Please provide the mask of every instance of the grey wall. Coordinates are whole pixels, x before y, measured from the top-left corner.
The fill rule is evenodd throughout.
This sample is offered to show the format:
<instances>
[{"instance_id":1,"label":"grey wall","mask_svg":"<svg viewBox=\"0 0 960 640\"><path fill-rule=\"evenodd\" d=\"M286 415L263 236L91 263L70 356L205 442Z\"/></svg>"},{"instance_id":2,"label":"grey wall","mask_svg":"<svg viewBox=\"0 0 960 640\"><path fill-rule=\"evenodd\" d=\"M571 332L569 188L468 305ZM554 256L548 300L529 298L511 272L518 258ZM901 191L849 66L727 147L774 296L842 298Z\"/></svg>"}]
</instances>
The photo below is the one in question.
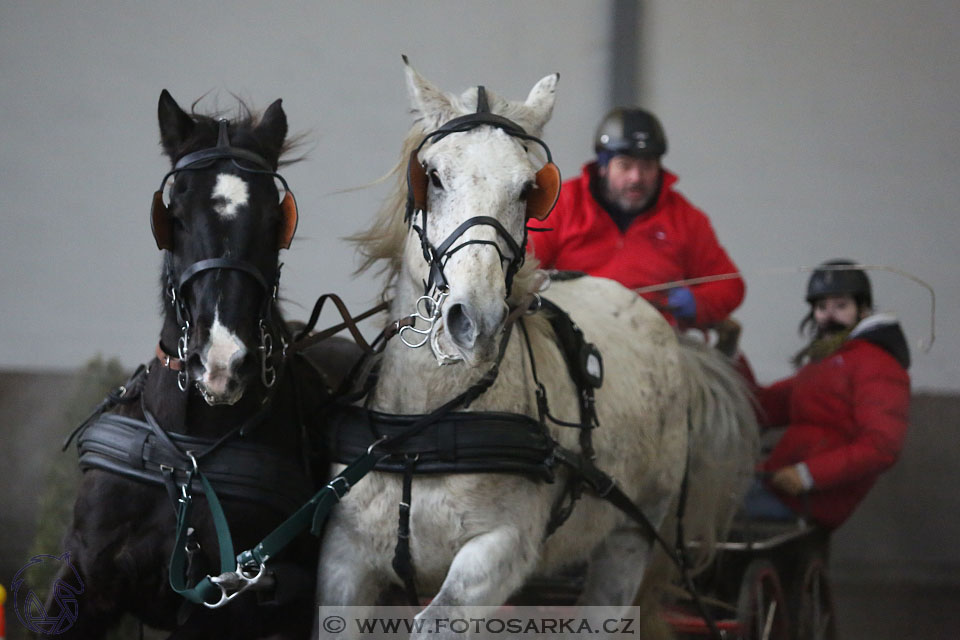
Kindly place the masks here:
<instances>
[{"instance_id":1,"label":"grey wall","mask_svg":"<svg viewBox=\"0 0 960 640\"><path fill-rule=\"evenodd\" d=\"M960 26L960 3L950 0L909 2L873 0L771 2L767 0L647 0L637 26L640 42L638 80L643 101L662 117L672 147L664 162L681 176L678 188L710 214L719 236L748 279L747 300L736 316L745 324L744 345L762 380L788 374L787 357L801 345L794 329L805 312L802 296L808 274L796 273L796 267L840 256L906 269L934 285L937 295L936 340L929 354L915 348L929 333L929 299L924 289L890 273L872 273L878 306L901 317L916 354L912 377L917 388L960 390L960 226L957 222L960 182L957 109L960 98L960 44L955 34Z\"/></svg>"},{"instance_id":2,"label":"grey wall","mask_svg":"<svg viewBox=\"0 0 960 640\"><path fill-rule=\"evenodd\" d=\"M281 96L293 131L310 131L309 159L284 171L302 211L298 238L283 258L288 317L305 318L314 299L323 292L338 291L355 311L365 308L377 292L372 278L349 279L355 264L351 248L339 239L364 227L386 193L386 185L347 193L335 192L369 183L386 173L396 160L409 120L401 54L440 86L458 92L480 82L510 98L524 98L537 79L560 71L559 100L546 136L564 173L573 174L590 143L592 123L608 95L609 11L608 4L535 0L508 2L326 2L136 3L102 0L95 3L53 2L0 2L0 299L0 368L74 368L95 353L120 357L129 367L150 357L159 328L158 269L161 261L148 227L149 201L167 167L159 149L155 105L164 87L184 106L206 94L200 108L234 108L233 92L262 108Z\"/></svg>"},{"instance_id":3,"label":"grey wall","mask_svg":"<svg viewBox=\"0 0 960 640\"><path fill-rule=\"evenodd\" d=\"M288 316L301 317L319 293L338 290L355 310L370 302L376 287L369 276L352 281L353 253L339 238L364 226L386 191L385 185L346 193L336 192L369 183L391 168L408 121L400 55L405 52L422 72L450 90L481 82L512 97L523 97L535 81L553 70L562 73L557 107L546 136L566 176L573 176L590 154L593 125L609 104L635 94L662 116L672 144L665 163L681 175L680 189L710 214L722 240L748 279L748 298L737 314L746 327L743 344L763 380L788 373L787 358L799 345L794 329L804 311L801 295L806 277L796 267L839 255L905 269L933 283L938 296L936 344L928 354L916 348L929 334L929 300L924 289L889 273L874 274L878 305L901 316L918 357L912 372L917 388L960 391L960 264L956 258L960 229L953 219L960 192L955 110L960 93L960 48L952 34L960 24L960 5L952 1L903 3L887 0L764 2L760 0L611 2L336 2L232 3L124 3L111 0L95 3L0 3L0 271L0 368L70 369L96 352L118 356L130 366L148 357L158 326L157 271L160 259L147 230L147 203L166 167L156 142L155 103L164 86L184 105L206 94L200 108L234 107L232 91L260 107L281 96L294 131L310 131L309 159L285 171L303 211L298 240L284 258ZM636 75L612 84L612 73Z\"/></svg>"}]
</instances>

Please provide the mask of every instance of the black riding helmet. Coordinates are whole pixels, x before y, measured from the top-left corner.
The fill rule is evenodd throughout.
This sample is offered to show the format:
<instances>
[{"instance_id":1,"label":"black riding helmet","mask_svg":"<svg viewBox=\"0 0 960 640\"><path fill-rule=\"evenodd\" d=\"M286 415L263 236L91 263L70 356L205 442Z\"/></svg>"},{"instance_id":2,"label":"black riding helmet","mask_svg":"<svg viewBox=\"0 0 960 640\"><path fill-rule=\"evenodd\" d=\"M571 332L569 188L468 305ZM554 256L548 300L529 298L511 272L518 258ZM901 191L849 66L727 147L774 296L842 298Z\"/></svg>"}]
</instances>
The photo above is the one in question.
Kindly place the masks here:
<instances>
[{"instance_id":1,"label":"black riding helmet","mask_svg":"<svg viewBox=\"0 0 960 640\"><path fill-rule=\"evenodd\" d=\"M847 259L837 259L823 262L819 267L835 267L831 269L815 269L808 282L806 300L809 304L828 295L851 295L859 306L872 307L872 294L870 280L862 269L855 268L857 263ZM852 268L843 268L845 265Z\"/></svg>"},{"instance_id":2,"label":"black riding helmet","mask_svg":"<svg viewBox=\"0 0 960 640\"><path fill-rule=\"evenodd\" d=\"M667 142L663 128L655 115L643 109L618 107L608 113L598 126L595 137L595 152L600 155L605 153L609 156L623 154L638 157L660 157L667 152Z\"/></svg>"}]
</instances>

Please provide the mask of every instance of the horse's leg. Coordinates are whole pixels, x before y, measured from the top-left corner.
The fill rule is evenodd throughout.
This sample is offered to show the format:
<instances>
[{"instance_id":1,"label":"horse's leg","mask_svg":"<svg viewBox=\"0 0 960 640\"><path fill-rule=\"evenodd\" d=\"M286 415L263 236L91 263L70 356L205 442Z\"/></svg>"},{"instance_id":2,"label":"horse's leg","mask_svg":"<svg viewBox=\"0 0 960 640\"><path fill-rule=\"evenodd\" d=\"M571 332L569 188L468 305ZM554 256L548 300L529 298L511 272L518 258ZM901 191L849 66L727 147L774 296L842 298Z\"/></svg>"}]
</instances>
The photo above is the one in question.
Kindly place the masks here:
<instances>
[{"instance_id":1,"label":"horse's leg","mask_svg":"<svg viewBox=\"0 0 960 640\"><path fill-rule=\"evenodd\" d=\"M327 628L322 623L325 617L338 615L334 608L341 607L351 607L348 615L339 616L347 620L362 618L364 609L372 609L381 591L386 585L386 578L378 574L370 565L369 559L374 553L369 550L369 557L364 557L365 550L361 536L351 539L349 527L339 526L334 522L329 522L322 541L318 566L316 602L314 625L311 638L340 637L350 633L350 628L340 630Z\"/></svg>"},{"instance_id":2,"label":"horse's leg","mask_svg":"<svg viewBox=\"0 0 960 640\"><path fill-rule=\"evenodd\" d=\"M517 529L511 526L503 526L469 540L455 555L441 588L428 607L415 617L419 620L429 621L444 618L460 618L464 607L487 607L494 609L504 603L510 595L520 588L534 571L539 554L540 538L525 539ZM413 633L411 639L444 638L443 627L424 624L422 633ZM451 637L462 638L462 634L447 631Z\"/></svg>"},{"instance_id":3,"label":"horse's leg","mask_svg":"<svg viewBox=\"0 0 960 640\"><path fill-rule=\"evenodd\" d=\"M638 590L651 554L652 546L638 529L620 529L612 532L595 550L588 565L584 588L578 599L578 604L585 606L622 606L631 603Z\"/></svg>"},{"instance_id":4,"label":"horse's leg","mask_svg":"<svg viewBox=\"0 0 960 640\"><path fill-rule=\"evenodd\" d=\"M647 565L651 559L654 541L647 538L638 527L615 529L594 551L588 567L584 588L578 600L579 605L592 606L628 606L633 602L643 580ZM662 499L654 508L647 508L647 516L654 527L659 529L665 517L671 501Z\"/></svg>"},{"instance_id":5,"label":"horse's leg","mask_svg":"<svg viewBox=\"0 0 960 640\"><path fill-rule=\"evenodd\" d=\"M77 598L76 618L68 628L56 632L58 638L66 638L94 639L104 637L108 630L117 622L121 613L110 597L97 592L96 587L78 570L80 577L84 584L84 590ZM61 610L61 604L55 600L57 595L53 586L61 582L72 585L76 579L73 571L69 566L63 565L53 579L44 609L49 614L58 614Z\"/></svg>"}]
</instances>

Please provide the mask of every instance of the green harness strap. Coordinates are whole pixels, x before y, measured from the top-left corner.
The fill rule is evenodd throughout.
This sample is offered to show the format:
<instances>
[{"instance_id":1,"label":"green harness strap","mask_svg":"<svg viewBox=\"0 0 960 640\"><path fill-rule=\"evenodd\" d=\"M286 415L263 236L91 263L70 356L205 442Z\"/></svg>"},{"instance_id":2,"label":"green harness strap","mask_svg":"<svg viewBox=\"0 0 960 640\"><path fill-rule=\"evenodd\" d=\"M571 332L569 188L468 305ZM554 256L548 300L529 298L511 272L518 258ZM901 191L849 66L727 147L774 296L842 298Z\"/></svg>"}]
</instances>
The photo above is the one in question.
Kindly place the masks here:
<instances>
[{"instance_id":1,"label":"green harness strap","mask_svg":"<svg viewBox=\"0 0 960 640\"><path fill-rule=\"evenodd\" d=\"M237 556L237 562L240 568L261 566L286 546L303 531L309 527L313 535L319 536L331 510L351 488L357 482L373 469L377 462L385 455L372 453L372 446L370 450L353 461L310 499L307 503L269 534L254 548L243 552Z\"/></svg>"},{"instance_id":2,"label":"green harness strap","mask_svg":"<svg viewBox=\"0 0 960 640\"><path fill-rule=\"evenodd\" d=\"M353 461L307 502L252 549L242 552L234 558L233 542L225 514L213 488L204 474L197 469L188 473L179 502L175 546L169 563L169 579L171 587L175 592L190 601L211 608L218 608L243 591L257 583L264 573L266 562L285 547L308 527L314 535L319 535L330 512L352 486L373 469L384 454L374 454L371 449ZM206 576L191 588L186 585L186 571L187 559L186 544L192 508L191 482L195 473L201 481L217 536L220 556L220 573L216 576Z\"/></svg>"},{"instance_id":3,"label":"green harness strap","mask_svg":"<svg viewBox=\"0 0 960 640\"><path fill-rule=\"evenodd\" d=\"M220 574L229 571L234 560L234 552L232 539L226 517L218 498L207 478L201 471L189 471L186 481L181 487L182 495L179 501L176 540L169 567L169 579L172 590L192 602L209 606L223 594L223 588L213 582L210 576L205 577L192 588L186 586L186 570L187 560L186 543L192 506L192 479L195 473L200 479L212 518L218 540L220 556Z\"/></svg>"}]
</instances>

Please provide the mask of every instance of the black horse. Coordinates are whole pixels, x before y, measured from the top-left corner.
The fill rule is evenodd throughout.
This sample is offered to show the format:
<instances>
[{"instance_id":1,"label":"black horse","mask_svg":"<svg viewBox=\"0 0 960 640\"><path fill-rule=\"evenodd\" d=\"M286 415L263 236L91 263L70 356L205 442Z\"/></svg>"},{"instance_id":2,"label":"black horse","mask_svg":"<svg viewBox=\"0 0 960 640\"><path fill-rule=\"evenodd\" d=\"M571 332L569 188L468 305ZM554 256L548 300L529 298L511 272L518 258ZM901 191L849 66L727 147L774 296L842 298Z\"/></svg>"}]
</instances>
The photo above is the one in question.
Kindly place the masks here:
<instances>
[{"instance_id":1,"label":"black horse","mask_svg":"<svg viewBox=\"0 0 960 640\"><path fill-rule=\"evenodd\" d=\"M84 473L64 547L83 584L74 623L63 637L99 638L127 611L149 626L173 631L174 638L291 638L309 635L317 541L306 533L269 562L260 582L217 609L189 602L171 588L171 580L185 588L204 581L208 590L198 599L213 603L237 592L239 585L202 579L237 569L236 565L220 567L223 552L200 476L207 477L222 503L235 551L252 548L314 492L311 469L326 469L325 459L307 460L304 432L324 401L325 379L306 361L287 353L291 335L276 306L280 249L288 247L296 226L296 204L276 170L287 147L287 121L279 99L258 118L244 107L237 122L183 111L165 90L158 108L162 148L174 164L154 198L152 224L158 247L166 251L161 279L164 315L156 357L105 402L109 411L99 413L80 433L78 441ZM178 512L188 500L192 510L177 542ZM161 193L172 177L167 204ZM176 545L180 559L170 563ZM247 579L258 572L247 567Z\"/></svg>"}]
</instances>

